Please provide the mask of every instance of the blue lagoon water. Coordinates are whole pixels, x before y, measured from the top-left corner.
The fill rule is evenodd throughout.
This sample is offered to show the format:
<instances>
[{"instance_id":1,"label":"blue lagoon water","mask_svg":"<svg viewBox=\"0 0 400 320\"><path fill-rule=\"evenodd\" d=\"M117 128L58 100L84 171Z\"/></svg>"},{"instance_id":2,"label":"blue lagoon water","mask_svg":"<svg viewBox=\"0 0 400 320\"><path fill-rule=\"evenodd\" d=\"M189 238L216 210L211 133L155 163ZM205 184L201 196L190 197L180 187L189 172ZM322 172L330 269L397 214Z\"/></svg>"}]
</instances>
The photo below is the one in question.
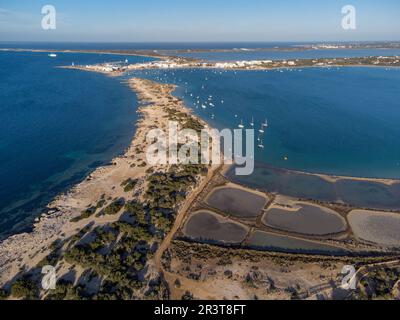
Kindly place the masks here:
<instances>
[{"instance_id":1,"label":"blue lagoon water","mask_svg":"<svg viewBox=\"0 0 400 320\"><path fill-rule=\"evenodd\" d=\"M98 165L107 163L114 157L122 153L129 143L134 132L136 117L136 95L118 80L99 74L81 71L55 68L60 65L87 64L128 59L140 62L148 60L147 58L88 54L59 53L57 58L50 58L46 53L12 52L0 52L0 182L0 236L24 230L50 201L55 196L80 181Z\"/></svg>"},{"instance_id":2,"label":"blue lagoon water","mask_svg":"<svg viewBox=\"0 0 400 320\"><path fill-rule=\"evenodd\" d=\"M330 69L324 68L310 68L287 70L257 71L243 71L185 70L144 72L135 74L159 81L177 83L179 87L176 94L181 97L201 116L218 128L237 128L241 118L248 129L253 116L256 123L255 127L257 131L268 117L269 128L262 138L266 148L257 150L256 161L276 167L309 172L362 177L400 178L400 88L400 69L346 67ZM204 109L195 105L199 96L200 104L207 104L211 94L215 106Z\"/></svg>"},{"instance_id":3,"label":"blue lagoon water","mask_svg":"<svg viewBox=\"0 0 400 320\"><path fill-rule=\"evenodd\" d=\"M253 116L256 123L256 130L268 117L269 127L263 138L265 150L257 149L256 158L257 164L255 174L238 182L303 198L312 197L325 201L343 200L359 205L394 208L400 207L400 186L395 185L393 190L369 185L341 183L339 193L338 186L326 185L324 181L316 181L314 176L295 176L272 168L292 169L301 171L364 177L400 178L400 69L372 68L305 68L296 70L252 71L180 70L135 72L127 76L136 76L179 85L176 93L200 116L217 128L236 128L242 118L247 128ZM56 59L49 58L46 53L12 52L0 52L0 121L0 236L24 230L53 198L84 178L95 167L107 163L127 147L133 134L136 117L136 96L129 88L119 82L125 78L110 78L100 74L56 68L61 65L86 64L129 59L130 63L148 61L148 58L93 54L59 53ZM215 106L202 109L196 104L198 95L201 104L207 102L210 95ZM86 49L79 44L74 47L59 44L59 49ZM101 45L89 45L87 49L103 49ZM108 49L120 49L125 47L115 44ZM56 47L43 44L43 48ZM159 45L162 50L170 47Z\"/></svg>"},{"instance_id":4,"label":"blue lagoon water","mask_svg":"<svg viewBox=\"0 0 400 320\"><path fill-rule=\"evenodd\" d=\"M238 183L303 199L312 199L330 202L343 202L359 207L396 210L400 208L400 184L387 185L380 183L352 180L345 180L332 183L314 175L301 174L305 172L355 177L386 178L400 178L400 77L400 68L345 67L341 68L312 68L259 71L183 70L140 72L135 75L169 83L174 83L179 86L176 92L199 115L216 128L238 128L241 119L248 129L253 116L256 129L268 118L269 126L262 138L266 149L256 149L256 165L254 173L249 176L236 176L233 170L227 173L230 179ZM211 95L214 107L210 106L208 99ZM200 108L201 104L207 104L207 109Z\"/></svg>"}]
</instances>

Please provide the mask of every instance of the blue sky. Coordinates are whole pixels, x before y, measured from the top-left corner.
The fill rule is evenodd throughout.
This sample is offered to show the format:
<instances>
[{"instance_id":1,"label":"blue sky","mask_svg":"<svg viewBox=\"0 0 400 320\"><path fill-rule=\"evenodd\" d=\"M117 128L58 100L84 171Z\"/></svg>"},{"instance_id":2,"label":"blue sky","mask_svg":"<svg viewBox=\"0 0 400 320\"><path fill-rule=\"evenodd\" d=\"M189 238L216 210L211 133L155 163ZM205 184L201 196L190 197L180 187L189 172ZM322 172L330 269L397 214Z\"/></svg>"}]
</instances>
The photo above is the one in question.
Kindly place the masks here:
<instances>
[{"instance_id":1,"label":"blue sky","mask_svg":"<svg viewBox=\"0 0 400 320\"><path fill-rule=\"evenodd\" d=\"M235 41L304 41L400 40L400 0L395 0L262 0L135 0L61 0L38 1L34 0L0 0L0 41L32 41L153 42ZM57 11L57 30L47 31L41 29L41 7L47 4L54 5ZM341 8L348 4L354 5L357 10L357 30L346 31L341 28Z\"/></svg>"}]
</instances>

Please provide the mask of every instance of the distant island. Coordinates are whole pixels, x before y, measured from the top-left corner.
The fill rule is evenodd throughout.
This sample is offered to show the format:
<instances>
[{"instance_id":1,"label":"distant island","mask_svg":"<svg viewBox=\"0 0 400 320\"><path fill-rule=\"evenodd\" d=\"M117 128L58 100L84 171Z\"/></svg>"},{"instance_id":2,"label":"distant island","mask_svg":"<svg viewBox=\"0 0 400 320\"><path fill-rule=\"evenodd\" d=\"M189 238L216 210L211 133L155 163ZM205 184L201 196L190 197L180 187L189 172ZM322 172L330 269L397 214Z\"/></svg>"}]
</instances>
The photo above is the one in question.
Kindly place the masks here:
<instances>
[{"instance_id":1,"label":"distant island","mask_svg":"<svg viewBox=\"0 0 400 320\"><path fill-rule=\"evenodd\" d=\"M140 103L137 131L127 151L107 166L98 168L82 182L49 204L50 212L37 219L33 232L15 235L0 243L0 299L84 299L253 299L313 299L322 294L333 296L340 293L347 299L370 299L369 281L387 281L387 286L376 288L377 297L399 296L400 288L396 279L400 274L399 234L400 216L396 210L380 210L353 205L342 201L322 201L292 197L276 192L248 187L228 176L232 166L212 165L148 165L145 156L146 142L145 133L153 127L165 128L170 120L178 121L180 128L198 130L211 127L191 111L182 100L173 95L176 86L133 77L126 82L138 96ZM354 66L400 67L400 57L394 56L218 62L209 62L175 56L169 52L138 50L49 50L1 49L5 51L74 52L143 55L159 59L148 63L130 64L125 62L88 65L58 66L62 68L97 72L111 76L119 76L129 71L159 69L269 70L316 67L323 68ZM286 171L287 175L309 175L333 184L340 180L349 183L367 183L380 188L397 188L400 181L394 180L342 177ZM325 44L286 48L273 48L273 50L301 50L373 48L400 48L399 43L371 44ZM63 275L54 291L43 290L40 286L41 268L47 265L53 266ZM356 266L357 290L341 292L343 266ZM379 220L380 230L374 229L374 222ZM383 275L380 270L391 270ZM264 170L267 174L276 172Z\"/></svg>"}]
</instances>

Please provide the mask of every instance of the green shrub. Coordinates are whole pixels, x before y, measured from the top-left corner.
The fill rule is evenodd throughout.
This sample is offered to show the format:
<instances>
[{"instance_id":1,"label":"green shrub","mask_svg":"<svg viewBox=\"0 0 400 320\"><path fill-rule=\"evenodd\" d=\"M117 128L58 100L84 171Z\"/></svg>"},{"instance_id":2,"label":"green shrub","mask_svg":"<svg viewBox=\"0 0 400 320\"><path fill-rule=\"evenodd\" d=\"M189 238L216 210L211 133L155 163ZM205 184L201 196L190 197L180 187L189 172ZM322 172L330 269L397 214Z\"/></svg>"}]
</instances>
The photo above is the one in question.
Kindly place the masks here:
<instances>
[{"instance_id":1,"label":"green shrub","mask_svg":"<svg viewBox=\"0 0 400 320\"><path fill-rule=\"evenodd\" d=\"M8 294L5 290L1 289L0 290L0 300L2 300L7 299L9 295Z\"/></svg>"},{"instance_id":2,"label":"green shrub","mask_svg":"<svg viewBox=\"0 0 400 320\"><path fill-rule=\"evenodd\" d=\"M82 214L80 216L73 218L70 220L71 222L75 223L88 218L95 214L97 210L97 207L91 207L82 212Z\"/></svg>"},{"instance_id":3,"label":"green shrub","mask_svg":"<svg viewBox=\"0 0 400 320\"><path fill-rule=\"evenodd\" d=\"M104 209L103 213L106 215L114 215L116 214L124 207L125 203L125 199L121 198L119 199L114 201Z\"/></svg>"},{"instance_id":4,"label":"green shrub","mask_svg":"<svg viewBox=\"0 0 400 320\"><path fill-rule=\"evenodd\" d=\"M31 280L27 279L18 279L11 287L11 295L16 298L21 299L25 299L29 300L38 298L37 297L39 292L36 283Z\"/></svg>"},{"instance_id":5,"label":"green shrub","mask_svg":"<svg viewBox=\"0 0 400 320\"><path fill-rule=\"evenodd\" d=\"M124 187L124 192L128 192L132 191L135 187L138 181L137 179L133 179L129 178L121 183L121 187Z\"/></svg>"}]
</instances>

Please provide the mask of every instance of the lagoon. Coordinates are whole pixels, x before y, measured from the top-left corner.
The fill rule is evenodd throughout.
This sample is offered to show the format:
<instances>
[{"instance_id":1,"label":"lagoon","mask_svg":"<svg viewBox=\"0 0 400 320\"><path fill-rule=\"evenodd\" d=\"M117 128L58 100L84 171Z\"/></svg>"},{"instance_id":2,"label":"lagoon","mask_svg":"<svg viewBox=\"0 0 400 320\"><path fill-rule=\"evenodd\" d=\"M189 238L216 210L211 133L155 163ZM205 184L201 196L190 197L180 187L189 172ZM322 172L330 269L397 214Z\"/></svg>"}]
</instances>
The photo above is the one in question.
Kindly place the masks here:
<instances>
[{"instance_id":1,"label":"lagoon","mask_svg":"<svg viewBox=\"0 0 400 320\"><path fill-rule=\"evenodd\" d=\"M382 178L400 178L400 94L400 68L344 67L342 68L310 68L262 71L182 70L158 70L134 72L133 75L167 83L174 83L179 86L176 92L195 112L216 128L237 128L242 119L246 128L250 128L250 121L254 118L256 131L268 117L269 127L262 138L265 148L256 150L256 161L276 167L308 172L347 176ZM214 106L209 106L210 95Z\"/></svg>"}]
</instances>

